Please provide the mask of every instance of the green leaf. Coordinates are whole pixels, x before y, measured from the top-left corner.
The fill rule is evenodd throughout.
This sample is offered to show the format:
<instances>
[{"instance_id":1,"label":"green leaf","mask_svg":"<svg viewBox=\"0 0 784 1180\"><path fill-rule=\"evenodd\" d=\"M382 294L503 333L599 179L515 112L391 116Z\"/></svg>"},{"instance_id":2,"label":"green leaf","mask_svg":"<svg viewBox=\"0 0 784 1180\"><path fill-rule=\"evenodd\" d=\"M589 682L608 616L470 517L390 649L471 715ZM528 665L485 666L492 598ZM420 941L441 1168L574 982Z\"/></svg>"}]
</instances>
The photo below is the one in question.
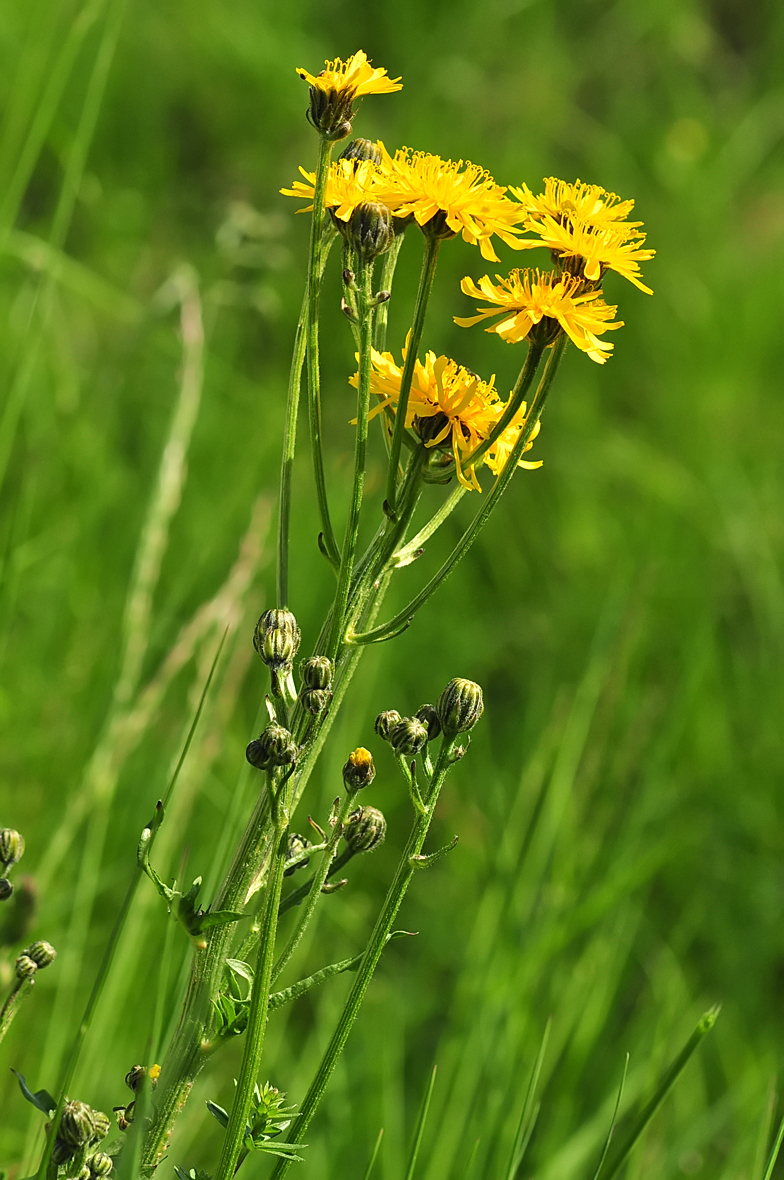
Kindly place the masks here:
<instances>
[{"instance_id":1,"label":"green leaf","mask_svg":"<svg viewBox=\"0 0 784 1180\"><path fill-rule=\"evenodd\" d=\"M195 916L190 932L194 934L198 934L210 929L230 924L239 920L246 916L244 913L225 910L224 911L208 912Z\"/></svg>"},{"instance_id":2,"label":"green leaf","mask_svg":"<svg viewBox=\"0 0 784 1180\"><path fill-rule=\"evenodd\" d=\"M46 1115L51 1116L57 1108L57 1101L47 1090L42 1089L34 1093L28 1087L24 1076L16 1070L12 1069L18 1080L20 1088L25 1099Z\"/></svg>"},{"instance_id":3,"label":"green leaf","mask_svg":"<svg viewBox=\"0 0 784 1180\"><path fill-rule=\"evenodd\" d=\"M209 1100L205 1103L208 1110L224 1129L228 1126L229 1116L227 1111L217 1104Z\"/></svg>"}]
</instances>

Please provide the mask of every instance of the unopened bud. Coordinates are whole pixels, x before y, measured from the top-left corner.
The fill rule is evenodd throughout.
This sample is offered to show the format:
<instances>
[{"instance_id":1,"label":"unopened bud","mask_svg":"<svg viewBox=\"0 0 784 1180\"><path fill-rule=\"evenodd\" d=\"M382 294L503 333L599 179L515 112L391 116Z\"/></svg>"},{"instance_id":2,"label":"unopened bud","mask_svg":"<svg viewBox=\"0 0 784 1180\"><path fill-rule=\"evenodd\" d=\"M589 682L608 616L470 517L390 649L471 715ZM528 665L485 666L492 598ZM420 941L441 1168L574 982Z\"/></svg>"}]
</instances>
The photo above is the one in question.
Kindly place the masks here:
<instances>
[{"instance_id":1,"label":"unopened bud","mask_svg":"<svg viewBox=\"0 0 784 1180\"><path fill-rule=\"evenodd\" d=\"M248 762L258 769L263 770L273 767L290 766L295 764L297 757L297 747L291 734L288 730L273 722L262 733L259 737L250 742L246 749L246 757Z\"/></svg>"},{"instance_id":2,"label":"unopened bud","mask_svg":"<svg viewBox=\"0 0 784 1180\"><path fill-rule=\"evenodd\" d=\"M425 704L416 712L415 717L424 724L428 732L428 741L432 741L436 739L441 732L441 725L436 708L430 704Z\"/></svg>"},{"instance_id":3,"label":"unopened bud","mask_svg":"<svg viewBox=\"0 0 784 1180\"><path fill-rule=\"evenodd\" d=\"M348 237L357 254L362 261L371 261L388 250L394 241L394 232L390 210L385 205L375 202L363 202L354 209L348 224Z\"/></svg>"},{"instance_id":4,"label":"unopened bud","mask_svg":"<svg viewBox=\"0 0 784 1180\"><path fill-rule=\"evenodd\" d=\"M254 647L264 662L275 671L291 665L299 647L301 635L300 629L292 612L284 608L267 610L259 619L254 634Z\"/></svg>"},{"instance_id":5,"label":"unopened bud","mask_svg":"<svg viewBox=\"0 0 784 1180\"><path fill-rule=\"evenodd\" d=\"M23 953L31 958L40 970L52 964L56 957L56 952L54 947L48 942L43 940L39 940L30 945Z\"/></svg>"},{"instance_id":6,"label":"unopened bud","mask_svg":"<svg viewBox=\"0 0 784 1180\"><path fill-rule=\"evenodd\" d=\"M104 1112L92 1109L93 1129L93 1141L97 1142L104 1138L108 1134L111 1127L111 1120Z\"/></svg>"},{"instance_id":7,"label":"unopened bud","mask_svg":"<svg viewBox=\"0 0 784 1180\"><path fill-rule=\"evenodd\" d=\"M301 698L303 706L309 713L315 716L325 711L328 707L332 699L332 692L324 689L310 689L303 692Z\"/></svg>"},{"instance_id":8,"label":"unopened bud","mask_svg":"<svg viewBox=\"0 0 784 1180\"><path fill-rule=\"evenodd\" d=\"M369 750L359 747L350 754L346 763L343 768L343 778L347 791L352 793L370 785L375 777L376 772L372 755Z\"/></svg>"},{"instance_id":9,"label":"unopened bud","mask_svg":"<svg viewBox=\"0 0 784 1180\"><path fill-rule=\"evenodd\" d=\"M401 716L397 710L387 710L378 715L375 722L375 733L384 740L388 742L392 729L401 721Z\"/></svg>"},{"instance_id":10,"label":"unopened bud","mask_svg":"<svg viewBox=\"0 0 784 1180\"><path fill-rule=\"evenodd\" d=\"M311 847L310 841L298 833L291 833L288 838L286 857L287 860L294 860ZM292 865L284 870L284 876L290 876L299 869L306 867L309 863L309 858L305 858Z\"/></svg>"},{"instance_id":11,"label":"unopened bud","mask_svg":"<svg viewBox=\"0 0 784 1180\"><path fill-rule=\"evenodd\" d=\"M428 731L425 725L417 718L402 718L394 727L389 736L389 741L396 754L404 756L410 756L418 754L428 741Z\"/></svg>"},{"instance_id":12,"label":"unopened bud","mask_svg":"<svg viewBox=\"0 0 784 1180\"><path fill-rule=\"evenodd\" d=\"M24 953L19 955L15 962L15 971L17 979L22 980L32 979L37 972L38 967L34 960Z\"/></svg>"},{"instance_id":13,"label":"unopened bud","mask_svg":"<svg viewBox=\"0 0 784 1180\"><path fill-rule=\"evenodd\" d=\"M105 1153L96 1153L88 1158L87 1163L89 1170L91 1176L96 1178L109 1176L113 1168L113 1162L112 1157Z\"/></svg>"},{"instance_id":14,"label":"unopened bud","mask_svg":"<svg viewBox=\"0 0 784 1180\"><path fill-rule=\"evenodd\" d=\"M25 842L23 836L12 828L0 829L0 863L7 868L17 863L21 858L25 849Z\"/></svg>"},{"instance_id":15,"label":"unopened bud","mask_svg":"<svg viewBox=\"0 0 784 1180\"><path fill-rule=\"evenodd\" d=\"M91 1180L91 1172L86 1162L74 1177L74 1180Z\"/></svg>"},{"instance_id":16,"label":"unopened bud","mask_svg":"<svg viewBox=\"0 0 784 1180\"><path fill-rule=\"evenodd\" d=\"M326 690L331 688L334 672L332 661L326 656L320 655L302 661L300 668L304 686L308 689Z\"/></svg>"},{"instance_id":17,"label":"unopened bud","mask_svg":"<svg viewBox=\"0 0 784 1180\"><path fill-rule=\"evenodd\" d=\"M349 142L340 154L339 159L348 159L358 161L368 160L377 165L381 164L382 156L381 151L376 143L363 138L355 138Z\"/></svg>"},{"instance_id":18,"label":"unopened bud","mask_svg":"<svg viewBox=\"0 0 784 1180\"><path fill-rule=\"evenodd\" d=\"M63 1139L57 1137L54 1142L52 1154L52 1162L58 1167L70 1160L75 1153L77 1148Z\"/></svg>"},{"instance_id":19,"label":"unopened bud","mask_svg":"<svg viewBox=\"0 0 784 1180\"><path fill-rule=\"evenodd\" d=\"M349 815L344 833L344 839L348 849L354 854L372 851L382 843L386 834L387 826L385 818L381 811L368 805L358 808Z\"/></svg>"},{"instance_id":20,"label":"unopened bud","mask_svg":"<svg viewBox=\"0 0 784 1180\"><path fill-rule=\"evenodd\" d=\"M482 689L477 683L462 678L452 679L442 693L437 706L438 715L444 734L449 738L472 729L482 715L484 708Z\"/></svg>"},{"instance_id":21,"label":"unopened bud","mask_svg":"<svg viewBox=\"0 0 784 1180\"><path fill-rule=\"evenodd\" d=\"M80 1101L70 1101L64 1104L58 1133L60 1138L72 1146L77 1148L88 1144L97 1138L94 1117L96 1113L88 1104Z\"/></svg>"},{"instance_id":22,"label":"unopened bud","mask_svg":"<svg viewBox=\"0 0 784 1180\"><path fill-rule=\"evenodd\" d=\"M141 1065L134 1065L125 1076L125 1083L133 1093L137 1092L145 1076L149 1078L150 1089L155 1089L161 1070L160 1065L155 1065L148 1067Z\"/></svg>"},{"instance_id":23,"label":"unopened bud","mask_svg":"<svg viewBox=\"0 0 784 1180\"><path fill-rule=\"evenodd\" d=\"M8 900L13 895L14 889L13 884L6 878L0 878L0 902Z\"/></svg>"}]
</instances>

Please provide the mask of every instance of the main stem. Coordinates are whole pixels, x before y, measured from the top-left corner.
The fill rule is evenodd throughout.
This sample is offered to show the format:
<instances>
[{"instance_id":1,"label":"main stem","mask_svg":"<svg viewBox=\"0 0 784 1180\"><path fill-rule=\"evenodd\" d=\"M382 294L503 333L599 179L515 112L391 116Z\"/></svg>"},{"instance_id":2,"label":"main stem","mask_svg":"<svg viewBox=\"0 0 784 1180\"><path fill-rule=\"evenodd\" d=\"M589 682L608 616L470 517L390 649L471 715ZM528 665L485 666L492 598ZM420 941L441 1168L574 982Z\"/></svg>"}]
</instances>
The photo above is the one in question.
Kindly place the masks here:
<instances>
[{"instance_id":1,"label":"main stem","mask_svg":"<svg viewBox=\"0 0 784 1180\"><path fill-rule=\"evenodd\" d=\"M415 871L415 857L420 854L429 828L441 788L448 769L455 739L443 739L423 814L417 815L382 908L374 927L337 1025L296 1119L295 1128L289 1136L290 1143L302 1143L307 1130L325 1092L331 1076L347 1041L384 948L392 931L393 924ZM292 1160L280 1159L272 1172L270 1180L282 1180Z\"/></svg>"},{"instance_id":2,"label":"main stem","mask_svg":"<svg viewBox=\"0 0 784 1180\"><path fill-rule=\"evenodd\" d=\"M398 472L409 397L414 370L424 325L426 313L437 265L441 240L425 233L425 249L411 328L407 342L407 349L390 448L386 493L387 509L390 514L394 514L396 507Z\"/></svg>"},{"instance_id":3,"label":"main stem","mask_svg":"<svg viewBox=\"0 0 784 1180\"><path fill-rule=\"evenodd\" d=\"M229 1180L233 1176L244 1141L256 1083L261 1062L268 1015L279 907L288 845L288 781L279 786L279 798L275 807L274 851L270 868L255 972L251 993L248 1023L242 1061L216 1176L216 1180Z\"/></svg>"}]
</instances>

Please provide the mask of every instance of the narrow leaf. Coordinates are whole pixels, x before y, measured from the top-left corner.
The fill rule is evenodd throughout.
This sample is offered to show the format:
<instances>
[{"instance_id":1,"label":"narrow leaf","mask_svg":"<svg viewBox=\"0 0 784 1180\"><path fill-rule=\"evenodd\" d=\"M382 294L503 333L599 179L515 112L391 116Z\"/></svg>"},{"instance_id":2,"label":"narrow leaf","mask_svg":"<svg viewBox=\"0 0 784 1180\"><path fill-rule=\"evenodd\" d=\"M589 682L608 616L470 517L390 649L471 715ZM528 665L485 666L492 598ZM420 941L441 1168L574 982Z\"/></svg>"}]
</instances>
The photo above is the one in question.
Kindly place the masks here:
<instances>
[{"instance_id":1,"label":"narrow leaf","mask_svg":"<svg viewBox=\"0 0 784 1180\"><path fill-rule=\"evenodd\" d=\"M208 1110L224 1129L228 1126L228 1112L223 1108L217 1104L208 1100L206 1104Z\"/></svg>"},{"instance_id":2,"label":"narrow leaf","mask_svg":"<svg viewBox=\"0 0 784 1180\"><path fill-rule=\"evenodd\" d=\"M413 1180L413 1178L428 1114L438 1066L434 1064L419 1113L405 1180Z\"/></svg>"},{"instance_id":3,"label":"narrow leaf","mask_svg":"<svg viewBox=\"0 0 784 1180\"><path fill-rule=\"evenodd\" d=\"M549 1038L552 1020L548 1018L535 1062L531 1074L506 1174L506 1180L514 1180L527 1148L538 1114L538 1107L535 1102L536 1092Z\"/></svg>"},{"instance_id":4,"label":"narrow leaf","mask_svg":"<svg viewBox=\"0 0 784 1180\"><path fill-rule=\"evenodd\" d=\"M364 1177L364 1180L370 1180L371 1175L379 1152L384 1133L384 1128L382 1127L379 1131Z\"/></svg>"},{"instance_id":5,"label":"narrow leaf","mask_svg":"<svg viewBox=\"0 0 784 1180\"><path fill-rule=\"evenodd\" d=\"M607 1137L604 1144L602 1153L592 1179L597 1180L604 1164L610 1145L617 1121L618 1114L625 1085L629 1061L629 1054L627 1053L625 1059L623 1072Z\"/></svg>"},{"instance_id":6,"label":"narrow leaf","mask_svg":"<svg viewBox=\"0 0 784 1180\"><path fill-rule=\"evenodd\" d=\"M784 1117L779 1126L776 1137L767 1165L763 1180L771 1180L773 1172L784 1138Z\"/></svg>"}]
</instances>

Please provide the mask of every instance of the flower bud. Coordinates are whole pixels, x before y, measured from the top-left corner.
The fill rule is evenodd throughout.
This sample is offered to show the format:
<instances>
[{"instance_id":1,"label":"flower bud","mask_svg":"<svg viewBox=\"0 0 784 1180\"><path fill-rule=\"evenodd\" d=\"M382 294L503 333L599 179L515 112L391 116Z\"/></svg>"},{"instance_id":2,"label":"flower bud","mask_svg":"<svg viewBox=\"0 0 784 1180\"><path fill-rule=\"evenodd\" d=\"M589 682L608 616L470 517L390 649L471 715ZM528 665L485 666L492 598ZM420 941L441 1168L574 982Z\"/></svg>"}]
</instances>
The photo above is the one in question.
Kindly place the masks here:
<instances>
[{"instance_id":1,"label":"flower bud","mask_svg":"<svg viewBox=\"0 0 784 1180\"><path fill-rule=\"evenodd\" d=\"M112 1157L105 1153L96 1153L88 1158L87 1163L90 1174L93 1178L105 1177L109 1175L113 1168L113 1162Z\"/></svg>"},{"instance_id":2,"label":"flower bud","mask_svg":"<svg viewBox=\"0 0 784 1180\"><path fill-rule=\"evenodd\" d=\"M13 884L6 878L0 878L0 902L8 900L13 895L14 889Z\"/></svg>"},{"instance_id":3,"label":"flower bud","mask_svg":"<svg viewBox=\"0 0 784 1180\"><path fill-rule=\"evenodd\" d=\"M145 1076L149 1077L150 1088L154 1090L161 1072L159 1065L154 1065L150 1067L146 1067L142 1065L134 1065L125 1076L125 1083L133 1093L137 1092Z\"/></svg>"},{"instance_id":4,"label":"flower bud","mask_svg":"<svg viewBox=\"0 0 784 1180\"><path fill-rule=\"evenodd\" d=\"M264 662L275 671L291 665L300 644L301 632L294 615L286 609L271 609L263 613L258 622L254 634L254 647Z\"/></svg>"},{"instance_id":5,"label":"flower bud","mask_svg":"<svg viewBox=\"0 0 784 1180\"><path fill-rule=\"evenodd\" d=\"M375 722L375 733L384 740L388 742L392 729L400 722L401 717L398 711L394 710L387 710L378 715Z\"/></svg>"},{"instance_id":6,"label":"flower bud","mask_svg":"<svg viewBox=\"0 0 784 1180\"><path fill-rule=\"evenodd\" d=\"M324 689L308 689L303 692L301 698L303 706L309 713L315 716L323 712L327 709L332 699L332 692Z\"/></svg>"},{"instance_id":7,"label":"flower bud","mask_svg":"<svg viewBox=\"0 0 784 1180\"><path fill-rule=\"evenodd\" d=\"M300 668L304 686L308 689L326 690L331 688L334 674L332 661L326 656L321 655L312 657L301 662Z\"/></svg>"},{"instance_id":8,"label":"flower bud","mask_svg":"<svg viewBox=\"0 0 784 1180\"><path fill-rule=\"evenodd\" d=\"M461 678L453 678L443 691L436 707L443 732L449 739L470 729L479 721L484 709L482 688L474 682Z\"/></svg>"},{"instance_id":9,"label":"flower bud","mask_svg":"<svg viewBox=\"0 0 784 1180\"><path fill-rule=\"evenodd\" d=\"M404 756L410 756L418 754L428 741L428 731L425 725L417 718L402 718L394 727L389 736L389 741L396 754Z\"/></svg>"},{"instance_id":10,"label":"flower bud","mask_svg":"<svg viewBox=\"0 0 784 1180\"><path fill-rule=\"evenodd\" d=\"M288 730L273 722L262 733L259 737L250 742L246 749L246 757L248 762L258 769L263 770L274 767L295 765L297 757L297 747L291 734Z\"/></svg>"},{"instance_id":11,"label":"flower bud","mask_svg":"<svg viewBox=\"0 0 784 1180\"><path fill-rule=\"evenodd\" d=\"M428 741L432 741L436 739L441 732L441 726L436 708L430 704L425 704L416 712L415 717L424 724L428 732Z\"/></svg>"},{"instance_id":12,"label":"flower bud","mask_svg":"<svg viewBox=\"0 0 784 1180\"><path fill-rule=\"evenodd\" d=\"M286 856L287 860L291 860L299 856L308 849L311 845L309 841L299 833L289 833ZM309 859L301 860L296 864L284 869L284 876L290 876L299 869L304 868L309 864Z\"/></svg>"},{"instance_id":13,"label":"flower bud","mask_svg":"<svg viewBox=\"0 0 784 1180\"><path fill-rule=\"evenodd\" d=\"M29 946L23 953L31 958L35 963L38 969L42 969L50 965L56 957L56 953L55 949L49 942L42 940L38 940Z\"/></svg>"},{"instance_id":14,"label":"flower bud","mask_svg":"<svg viewBox=\"0 0 784 1180\"><path fill-rule=\"evenodd\" d=\"M391 213L385 205L375 202L363 202L354 209L348 224L348 237L360 260L366 262L371 261L388 250L394 241L394 232Z\"/></svg>"},{"instance_id":15,"label":"flower bud","mask_svg":"<svg viewBox=\"0 0 784 1180\"><path fill-rule=\"evenodd\" d=\"M352 105L355 93L353 89L343 90L336 88L325 90L311 85L309 89L310 104L307 116L311 124L329 141L335 141L346 138L352 131L351 125L355 112Z\"/></svg>"},{"instance_id":16,"label":"flower bud","mask_svg":"<svg viewBox=\"0 0 784 1180\"><path fill-rule=\"evenodd\" d=\"M0 864L7 868L17 863L21 858L25 849L25 842L23 836L18 832L9 828L0 829Z\"/></svg>"},{"instance_id":17,"label":"flower bud","mask_svg":"<svg viewBox=\"0 0 784 1180\"><path fill-rule=\"evenodd\" d=\"M74 1180L91 1180L91 1172L87 1164L85 1162L74 1178Z\"/></svg>"},{"instance_id":18,"label":"flower bud","mask_svg":"<svg viewBox=\"0 0 784 1180\"><path fill-rule=\"evenodd\" d=\"M91 1112L93 1121L93 1141L97 1142L106 1137L111 1127L111 1120L104 1112L93 1109Z\"/></svg>"},{"instance_id":19,"label":"flower bud","mask_svg":"<svg viewBox=\"0 0 784 1180\"><path fill-rule=\"evenodd\" d=\"M368 805L358 808L349 815L344 833L344 839L348 849L354 854L372 851L382 843L385 837L387 826L385 818L381 811Z\"/></svg>"},{"instance_id":20,"label":"flower bud","mask_svg":"<svg viewBox=\"0 0 784 1180\"><path fill-rule=\"evenodd\" d=\"M20 980L32 979L37 972L38 968L34 960L24 953L16 959L15 966L16 977Z\"/></svg>"},{"instance_id":21,"label":"flower bud","mask_svg":"<svg viewBox=\"0 0 784 1180\"><path fill-rule=\"evenodd\" d=\"M52 1156L52 1162L58 1167L67 1162L76 1153L76 1147L58 1137L54 1141Z\"/></svg>"},{"instance_id":22,"label":"flower bud","mask_svg":"<svg viewBox=\"0 0 784 1180\"><path fill-rule=\"evenodd\" d=\"M371 784L376 773L372 755L367 749L360 747L352 752L343 768L343 778L347 791L353 793Z\"/></svg>"},{"instance_id":23,"label":"flower bud","mask_svg":"<svg viewBox=\"0 0 784 1180\"><path fill-rule=\"evenodd\" d=\"M80 1101L69 1101L64 1104L59 1129L58 1136L67 1143L76 1148L86 1145L97 1138L94 1117L96 1113L88 1104Z\"/></svg>"},{"instance_id":24,"label":"flower bud","mask_svg":"<svg viewBox=\"0 0 784 1180\"><path fill-rule=\"evenodd\" d=\"M355 138L349 142L340 154L339 158L357 161L369 160L375 165L380 165L382 158L381 151L376 143L363 138Z\"/></svg>"}]
</instances>

